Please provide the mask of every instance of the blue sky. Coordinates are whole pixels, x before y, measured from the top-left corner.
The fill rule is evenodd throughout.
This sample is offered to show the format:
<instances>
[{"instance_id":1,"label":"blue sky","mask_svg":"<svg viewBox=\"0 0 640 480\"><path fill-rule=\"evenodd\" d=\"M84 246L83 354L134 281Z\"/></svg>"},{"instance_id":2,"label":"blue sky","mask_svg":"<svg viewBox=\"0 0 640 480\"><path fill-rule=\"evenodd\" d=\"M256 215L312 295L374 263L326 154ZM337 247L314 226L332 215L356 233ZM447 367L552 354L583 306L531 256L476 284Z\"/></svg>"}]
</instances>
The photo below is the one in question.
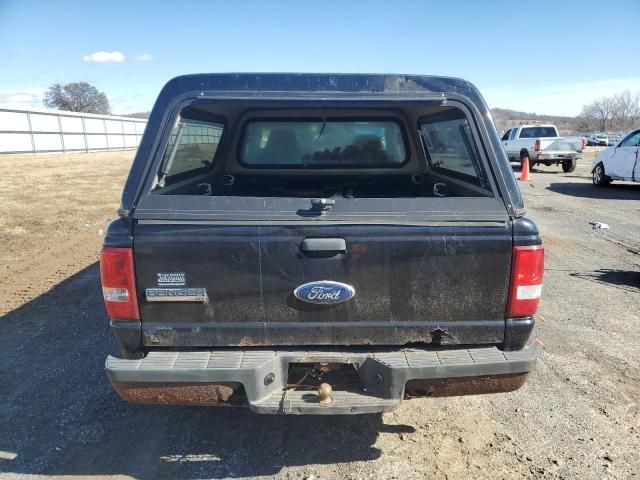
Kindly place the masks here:
<instances>
[{"instance_id":1,"label":"blue sky","mask_svg":"<svg viewBox=\"0 0 640 480\"><path fill-rule=\"evenodd\" d=\"M238 71L365 72L417 73L458 76L469 80L478 86L491 106L551 114L578 115L582 105L598 97L627 89L640 92L640 0L580 1L408 1L346 1L258 2L188 1L176 2L146 1L56 1L0 0L0 104L41 108L43 91L54 82L89 81L109 96L114 114L149 110L162 85L170 78L184 73Z\"/></svg>"}]
</instances>

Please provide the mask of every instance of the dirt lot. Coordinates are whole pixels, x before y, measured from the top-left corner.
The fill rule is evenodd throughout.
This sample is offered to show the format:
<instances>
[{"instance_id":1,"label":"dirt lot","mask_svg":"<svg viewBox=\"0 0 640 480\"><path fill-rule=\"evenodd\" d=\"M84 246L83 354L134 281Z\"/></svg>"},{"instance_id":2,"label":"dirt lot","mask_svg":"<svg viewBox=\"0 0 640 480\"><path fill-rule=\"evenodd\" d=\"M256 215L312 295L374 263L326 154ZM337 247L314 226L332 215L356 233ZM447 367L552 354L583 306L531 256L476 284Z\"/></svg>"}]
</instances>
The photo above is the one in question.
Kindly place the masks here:
<instances>
[{"instance_id":1,"label":"dirt lot","mask_svg":"<svg viewBox=\"0 0 640 480\"><path fill-rule=\"evenodd\" d=\"M608 190L591 186L587 158L574 174L563 174L558 167L543 167L533 174L532 181L522 184L530 213L543 232L547 254L545 291L533 339L540 351L538 364L527 385L517 392L495 396L408 400L395 412L383 415L329 418L257 416L245 410L138 406L124 403L114 395L103 373L104 357L116 351L109 334L99 292L97 260L101 230L113 215L132 153L109 153L63 156L0 157L0 316L0 470L2 478L50 476L173 478L277 477L282 478L501 478L628 479L640 476L640 185L614 183ZM590 220L608 223L611 229L591 229Z\"/></svg>"}]
</instances>

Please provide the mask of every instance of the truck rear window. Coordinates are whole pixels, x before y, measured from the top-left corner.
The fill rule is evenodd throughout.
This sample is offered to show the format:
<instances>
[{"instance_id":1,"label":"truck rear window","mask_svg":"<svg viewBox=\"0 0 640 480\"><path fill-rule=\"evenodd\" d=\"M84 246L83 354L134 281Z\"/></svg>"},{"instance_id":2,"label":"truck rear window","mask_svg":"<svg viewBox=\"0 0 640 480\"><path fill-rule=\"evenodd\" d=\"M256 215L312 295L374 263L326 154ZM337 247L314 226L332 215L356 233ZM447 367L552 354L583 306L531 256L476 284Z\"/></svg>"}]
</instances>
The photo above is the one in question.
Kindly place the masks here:
<instances>
[{"instance_id":1,"label":"truck rear window","mask_svg":"<svg viewBox=\"0 0 640 480\"><path fill-rule=\"evenodd\" d=\"M237 111L232 108L205 103L186 107L179 115L170 134L151 189L154 195L234 197L329 198L344 198L493 197L493 192L478 149L477 139L464 111L458 108L438 106L434 108L419 106L408 108L402 117L397 110L385 110L306 108L294 109L290 112L270 109Z\"/></svg>"},{"instance_id":2,"label":"truck rear window","mask_svg":"<svg viewBox=\"0 0 640 480\"><path fill-rule=\"evenodd\" d=\"M420 132L423 140L428 161L434 170L468 179L472 183L478 184L481 173L480 166L469 123L463 113L458 110L449 114L436 116L430 119L423 119L420 125Z\"/></svg>"},{"instance_id":3,"label":"truck rear window","mask_svg":"<svg viewBox=\"0 0 640 480\"><path fill-rule=\"evenodd\" d=\"M526 127L522 128L520 133L519 138L528 138L551 137L557 137L558 135L554 127L549 127L537 126L535 127Z\"/></svg>"},{"instance_id":4,"label":"truck rear window","mask_svg":"<svg viewBox=\"0 0 640 480\"><path fill-rule=\"evenodd\" d=\"M181 118L174 125L163 160L163 164L166 172L173 175L202 168L213 159L222 135L223 124Z\"/></svg>"},{"instance_id":5,"label":"truck rear window","mask_svg":"<svg viewBox=\"0 0 640 480\"><path fill-rule=\"evenodd\" d=\"M246 167L311 168L351 168L399 167L403 165L407 158L405 142L400 125L393 121L367 121L321 120L269 121L258 120L247 122L242 138L240 160Z\"/></svg>"}]
</instances>

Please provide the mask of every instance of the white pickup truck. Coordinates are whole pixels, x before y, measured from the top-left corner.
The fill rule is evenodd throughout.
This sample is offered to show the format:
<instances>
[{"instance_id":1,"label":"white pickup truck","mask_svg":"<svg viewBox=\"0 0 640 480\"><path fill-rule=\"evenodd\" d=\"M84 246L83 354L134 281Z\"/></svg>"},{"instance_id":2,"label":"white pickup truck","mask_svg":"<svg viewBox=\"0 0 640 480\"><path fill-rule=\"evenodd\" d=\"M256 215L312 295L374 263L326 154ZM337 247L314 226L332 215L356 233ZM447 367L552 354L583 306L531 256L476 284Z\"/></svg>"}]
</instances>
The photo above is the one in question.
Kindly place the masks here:
<instances>
[{"instance_id":1,"label":"white pickup truck","mask_svg":"<svg viewBox=\"0 0 640 480\"><path fill-rule=\"evenodd\" d=\"M513 127L507 130L502 137L502 143L510 161L523 163L525 157L529 156L530 167L538 164L553 165L551 164L561 165L564 172L571 172L575 170L578 159L582 158L583 142L582 137L560 137L555 125L526 124Z\"/></svg>"}]
</instances>

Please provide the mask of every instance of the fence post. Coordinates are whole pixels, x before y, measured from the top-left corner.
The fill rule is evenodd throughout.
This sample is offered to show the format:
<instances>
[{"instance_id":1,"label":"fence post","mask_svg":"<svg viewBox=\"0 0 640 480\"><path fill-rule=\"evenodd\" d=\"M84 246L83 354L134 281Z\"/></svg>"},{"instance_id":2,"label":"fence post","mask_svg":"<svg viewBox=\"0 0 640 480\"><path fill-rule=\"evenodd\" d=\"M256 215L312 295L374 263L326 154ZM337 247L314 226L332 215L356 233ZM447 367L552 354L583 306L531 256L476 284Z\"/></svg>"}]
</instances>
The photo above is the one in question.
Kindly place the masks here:
<instances>
[{"instance_id":1,"label":"fence post","mask_svg":"<svg viewBox=\"0 0 640 480\"><path fill-rule=\"evenodd\" d=\"M30 115L30 113L28 110L26 111L27 117L28 125L32 149L32 153L36 153L34 138L33 132Z\"/></svg>"},{"instance_id":2,"label":"fence post","mask_svg":"<svg viewBox=\"0 0 640 480\"><path fill-rule=\"evenodd\" d=\"M61 115L59 114L57 114L58 121L58 125L60 133L61 144L63 153L65 153L66 152L64 140L64 136L62 128L61 119Z\"/></svg>"},{"instance_id":3,"label":"fence post","mask_svg":"<svg viewBox=\"0 0 640 480\"><path fill-rule=\"evenodd\" d=\"M82 124L83 135L84 139L85 151L87 153L89 152L88 141L86 130L85 121L85 117L83 116L81 116Z\"/></svg>"},{"instance_id":4,"label":"fence post","mask_svg":"<svg viewBox=\"0 0 640 480\"><path fill-rule=\"evenodd\" d=\"M108 152L109 148L109 136L107 128L106 119L103 118L104 129L106 141L106 149Z\"/></svg>"}]
</instances>

